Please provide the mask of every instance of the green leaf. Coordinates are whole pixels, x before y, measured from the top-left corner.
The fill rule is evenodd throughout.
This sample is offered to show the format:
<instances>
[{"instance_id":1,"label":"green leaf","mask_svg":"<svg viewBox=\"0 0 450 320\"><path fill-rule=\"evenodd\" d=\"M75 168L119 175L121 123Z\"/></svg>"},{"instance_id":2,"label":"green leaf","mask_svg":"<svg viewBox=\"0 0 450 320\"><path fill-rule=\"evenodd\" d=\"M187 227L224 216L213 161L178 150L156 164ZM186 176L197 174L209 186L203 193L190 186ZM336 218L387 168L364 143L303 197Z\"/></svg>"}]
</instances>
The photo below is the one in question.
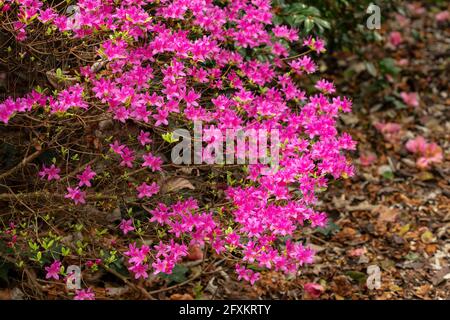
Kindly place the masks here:
<instances>
[{"instance_id":1,"label":"green leaf","mask_svg":"<svg viewBox=\"0 0 450 320\"><path fill-rule=\"evenodd\" d=\"M318 25L326 29L331 29L331 26L329 22L323 19L319 18L315 17L317 18L314 18L314 22Z\"/></svg>"},{"instance_id":2,"label":"green leaf","mask_svg":"<svg viewBox=\"0 0 450 320\"><path fill-rule=\"evenodd\" d=\"M396 62L394 59L390 58L385 58L380 61L380 69L383 74L385 74L396 75L400 73L401 69L396 66Z\"/></svg>"},{"instance_id":3,"label":"green leaf","mask_svg":"<svg viewBox=\"0 0 450 320\"><path fill-rule=\"evenodd\" d=\"M395 178L393 177L395 177L393 172L391 171L386 171L382 173L382 176L386 179L391 180Z\"/></svg>"},{"instance_id":4,"label":"green leaf","mask_svg":"<svg viewBox=\"0 0 450 320\"><path fill-rule=\"evenodd\" d=\"M161 273L161 278L168 280L169 282L180 283L186 281L187 279L186 275L189 270L186 266L181 265L177 264L173 269L172 273L170 274Z\"/></svg>"},{"instance_id":5,"label":"green leaf","mask_svg":"<svg viewBox=\"0 0 450 320\"><path fill-rule=\"evenodd\" d=\"M305 28L305 32L308 33L313 29L314 25L314 21L313 19L308 17L307 19L306 17L304 24Z\"/></svg>"},{"instance_id":6,"label":"green leaf","mask_svg":"<svg viewBox=\"0 0 450 320\"><path fill-rule=\"evenodd\" d=\"M169 133L162 134L162 136L163 140L171 144L172 143L179 141L179 139L175 139L174 136L173 132L169 132Z\"/></svg>"},{"instance_id":7,"label":"green leaf","mask_svg":"<svg viewBox=\"0 0 450 320\"><path fill-rule=\"evenodd\" d=\"M366 69L371 76L376 77L377 77L378 73L378 72L375 66L372 62L366 61L365 64Z\"/></svg>"},{"instance_id":8,"label":"green leaf","mask_svg":"<svg viewBox=\"0 0 450 320\"><path fill-rule=\"evenodd\" d=\"M359 283L362 284L366 282L367 276L366 274L358 271L349 271L345 273L348 276Z\"/></svg>"},{"instance_id":9,"label":"green leaf","mask_svg":"<svg viewBox=\"0 0 450 320\"><path fill-rule=\"evenodd\" d=\"M274 15L272 20L274 25L279 25L283 23L283 21L282 17L275 15Z\"/></svg>"},{"instance_id":10,"label":"green leaf","mask_svg":"<svg viewBox=\"0 0 450 320\"><path fill-rule=\"evenodd\" d=\"M338 231L339 231L340 227L330 220L329 221L326 227L324 228L318 228L317 230L321 233L326 236L330 236L329 235Z\"/></svg>"},{"instance_id":11,"label":"green leaf","mask_svg":"<svg viewBox=\"0 0 450 320\"><path fill-rule=\"evenodd\" d=\"M68 248L62 247L61 250L61 255L64 256L68 256L70 253L70 248Z\"/></svg>"}]
</instances>

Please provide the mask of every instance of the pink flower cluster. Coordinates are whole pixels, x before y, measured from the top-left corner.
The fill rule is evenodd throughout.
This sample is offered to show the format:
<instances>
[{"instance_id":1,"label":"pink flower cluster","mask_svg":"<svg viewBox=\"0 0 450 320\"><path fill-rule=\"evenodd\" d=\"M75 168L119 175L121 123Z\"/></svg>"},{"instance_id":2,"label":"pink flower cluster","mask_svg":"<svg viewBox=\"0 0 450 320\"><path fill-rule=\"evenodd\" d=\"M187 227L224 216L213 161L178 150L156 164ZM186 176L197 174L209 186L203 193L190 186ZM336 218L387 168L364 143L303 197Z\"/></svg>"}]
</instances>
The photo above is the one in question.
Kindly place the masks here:
<instances>
[{"instance_id":1,"label":"pink flower cluster","mask_svg":"<svg viewBox=\"0 0 450 320\"><path fill-rule=\"evenodd\" d=\"M60 170L61 169L57 168L53 163L50 167L43 166L42 170L39 172L39 176L44 179L47 175L47 179L48 181L55 180L59 180L60 178L60 174L59 176Z\"/></svg>"},{"instance_id":2,"label":"pink flower cluster","mask_svg":"<svg viewBox=\"0 0 450 320\"><path fill-rule=\"evenodd\" d=\"M70 187L67 187L67 193L64 197L73 200L75 204L85 204L86 202L86 191L82 191L80 188L84 186L88 187L92 187L92 185L91 180L96 176L96 172L94 172L91 168L89 164L80 175L76 175L79 180L78 186L74 188Z\"/></svg>"},{"instance_id":3,"label":"pink flower cluster","mask_svg":"<svg viewBox=\"0 0 450 320\"><path fill-rule=\"evenodd\" d=\"M380 122L376 122L375 124L374 122L374 127L381 133L386 140L393 144L398 143L401 138L401 134L402 128L400 124L392 122L386 122L388 123Z\"/></svg>"},{"instance_id":4,"label":"pink flower cluster","mask_svg":"<svg viewBox=\"0 0 450 320\"><path fill-rule=\"evenodd\" d=\"M77 290L75 295L74 300L95 300L95 294L90 287L87 289Z\"/></svg>"},{"instance_id":5,"label":"pink flower cluster","mask_svg":"<svg viewBox=\"0 0 450 320\"><path fill-rule=\"evenodd\" d=\"M347 133L340 134L336 127L340 112L350 112L352 104L347 98L335 96L336 88L332 82L322 79L315 84L316 91L308 95L300 86L302 77L314 73L318 68L310 52L323 53L326 45L321 39L310 37L301 41L309 50L303 55L282 60L293 53L289 44L300 40L297 30L284 26L272 26L272 9L270 0L236 0L223 2L219 5L209 0L136 1L84 0L76 1L80 11L75 22L39 0L15 0L22 23L17 25L18 40L25 42L28 34L34 31L28 18L36 14L38 23L54 26L58 31L76 38L99 37L98 58L105 62L104 69L99 71L91 65L81 67L81 82L48 96L35 92L17 100L9 99L0 104L0 121L6 124L16 112L30 112L39 107L49 111L49 118L55 113L92 111L89 103L94 102L121 125L129 121L162 129L181 122L187 125L199 119L209 126L206 130L251 129L279 130L281 155L278 168L268 175L269 165L249 165L245 182L227 188L226 196L231 204L215 210L203 210L195 199L175 200L158 204L149 210L149 221L166 231L168 235L153 247L131 243L127 252L129 269L137 278L147 278L151 265L154 274L169 273L188 253L188 247L209 244L216 254L232 255L241 261L235 266L238 277L254 283L261 276L247 265L293 273L305 264L312 263L314 252L299 240L300 229L307 227L325 227L327 214L312 209L317 199L316 191L326 187L329 179L353 176L353 167L345 155L346 150L355 150L355 143ZM133 168L142 159L141 166L156 173L164 170L162 159L151 151L150 132L140 131L133 144L116 140L109 146L114 154L120 156L120 167ZM67 196L77 204L86 204L86 192L79 188L91 186L96 173L89 166L77 176L78 186L67 188ZM159 185L139 181L135 196L142 202L159 192ZM120 228L125 235L134 229L133 220L122 220ZM41 176L51 180L60 172L44 168Z\"/></svg>"},{"instance_id":6,"label":"pink flower cluster","mask_svg":"<svg viewBox=\"0 0 450 320\"><path fill-rule=\"evenodd\" d=\"M443 160L443 153L441 148L435 143L428 143L425 138L421 136L418 136L414 139L409 140L406 144L406 149L410 152L418 155L419 156L416 162L417 167L423 169L428 168L431 164L436 163L441 163Z\"/></svg>"},{"instance_id":7,"label":"pink flower cluster","mask_svg":"<svg viewBox=\"0 0 450 320\"><path fill-rule=\"evenodd\" d=\"M419 101L419 97L418 93L414 92L401 92L400 95L404 103L409 106L415 107L419 107L420 103Z\"/></svg>"}]
</instances>

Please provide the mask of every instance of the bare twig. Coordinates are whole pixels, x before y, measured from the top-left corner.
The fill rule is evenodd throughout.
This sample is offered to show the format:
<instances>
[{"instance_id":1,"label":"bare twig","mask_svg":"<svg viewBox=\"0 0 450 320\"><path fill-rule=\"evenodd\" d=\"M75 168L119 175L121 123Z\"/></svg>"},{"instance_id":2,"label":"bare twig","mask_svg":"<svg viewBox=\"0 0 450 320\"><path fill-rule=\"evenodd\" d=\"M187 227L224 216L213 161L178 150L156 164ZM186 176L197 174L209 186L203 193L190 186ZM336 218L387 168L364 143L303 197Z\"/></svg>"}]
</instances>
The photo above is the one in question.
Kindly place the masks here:
<instances>
[{"instance_id":1,"label":"bare twig","mask_svg":"<svg viewBox=\"0 0 450 320\"><path fill-rule=\"evenodd\" d=\"M122 280L122 281L135 290L142 293L144 296L150 300L156 300L149 292L142 287L134 284L134 283L131 282L125 277L118 272L104 265L103 267L110 273Z\"/></svg>"},{"instance_id":2,"label":"bare twig","mask_svg":"<svg viewBox=\"0 0 450 320\"><path fill-rule=\"evenodd\" d=\"M24 167L30 162L32 161L40 155L41 155L43 151L42 149L36 151L32 154L29 156L25 158L17 165L4 173L0 175L0 179L4 179Z\"/></svg>"},{"instance_id":3,"label":"bare twig","mask_svg":"<svg viewBox=\"0 0 450 320\"><path fill-rule=\"evenodd\" d=\"M65 195L61 194L52 193L45 191L38 191L40 192L20 193L16 194L8 193L0 194L0 200L6 201L10 201L16 199L32 199L53 198L57 198L64 199ZM95 195L88 195L85 199L92 200L117 200L118 197L113 195L93 194Z\"/></svg>"}]
</instances>

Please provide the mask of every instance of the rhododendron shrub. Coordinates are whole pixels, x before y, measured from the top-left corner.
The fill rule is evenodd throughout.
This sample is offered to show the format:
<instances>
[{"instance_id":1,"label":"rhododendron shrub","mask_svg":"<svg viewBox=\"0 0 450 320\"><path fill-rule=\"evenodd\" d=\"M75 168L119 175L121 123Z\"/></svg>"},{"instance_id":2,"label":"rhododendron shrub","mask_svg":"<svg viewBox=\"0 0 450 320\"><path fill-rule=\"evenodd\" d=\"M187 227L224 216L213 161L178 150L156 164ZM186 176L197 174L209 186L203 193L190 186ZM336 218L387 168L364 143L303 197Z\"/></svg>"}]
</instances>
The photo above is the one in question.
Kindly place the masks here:
<instances>
[{"instance_id":1,"label":"rhododendron shrub","mask_svg":"<svg viewBox=\"0 0 450 320\"><path fill-rule=\"evenodd\" d=\"M59 6L36 0L0 1L2 19L14 22L5 31L13 35L17 48L32 46L36 37L50 41L56 38L73 47L71 59L77 65L56 72L56 85L41 86L20 97L10 97L0 103L0 122L7 131L25 126L39 135L29 148L35 148L39 156L25 161L28 183L25 187L11 187L0 200L30 208L37 214L62 213L74 223L93 213L97 224L104 222L102 236L89 237L86 226L83 240L89 250L54 236L55 242L73 248L71 252L62 254L60 246L53 245L38 262L47 271L47 278L59 279L60 267L76 260L77 255L88 261L98 259L109 267L121 254L126 267L135 279L145 279L151 274L170 274L176 265L187 258L191 248L201 248L210 255L219 255L227 259L239 278L253 283L260 278L260 270L271 269L294 275L304 265L313 262L314 251L304 242L306 229L327 226L326 213L313 209L319 193L326 189L329 179L353 176L353 169L344 152L356 148L349 134L337 132L337 121L341 112L350 112L352 103L348 98L337 96L334 84L317 74L316 60L325 50L324 41L314 38L299 39L297 30L282 25L274 26L270 1L150 0L83 0L71 2L78 9L71 16ZM179 128L193 130L193 121L202 121L204 134L211 130L250 129L278 130L280 155L277 170L269 170L271 164L174 166L170 158L171 143L161 137ZM199 172L192 183L173 176L189 174L193 169ZM9 182L19 178L20 171L14 169L1 178ZM91 291L77 291L77 299L93 299ZM111 224L108 214L117 207L121 215ZM16 256L27 242L11 244ZM299 54L290 48L302 43L305 49ZM53 221L48 219L38 226L46 229ZM11 219L22 223L23 216L12 214ZM9 192L22 199L19 204ZM32 51L28 55L40 55Z\"/></svg>"}]
</instances>

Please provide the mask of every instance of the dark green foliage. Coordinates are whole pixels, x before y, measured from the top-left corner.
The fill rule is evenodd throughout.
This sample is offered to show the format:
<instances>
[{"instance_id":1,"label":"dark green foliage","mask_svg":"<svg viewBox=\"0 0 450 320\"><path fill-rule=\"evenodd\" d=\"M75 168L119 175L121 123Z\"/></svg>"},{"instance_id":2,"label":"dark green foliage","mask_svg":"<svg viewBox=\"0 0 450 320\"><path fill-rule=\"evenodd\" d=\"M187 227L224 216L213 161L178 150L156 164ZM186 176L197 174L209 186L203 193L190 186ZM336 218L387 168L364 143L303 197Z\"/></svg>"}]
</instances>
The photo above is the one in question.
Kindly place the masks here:
<instances>
[{"instance_id":1,"label":"dark green foliage","mask_svg":"<svg viewBox=\"0 0 450 320\"><path fill-rule=\"evenodd\" d=\"M395 1L348 0L274 0L275 14L275 23L285 23L300 30L302 36L309 34L318 35L324 37L327 41L329 50L344 49L355 51L362 43L375 40L379 37L377 30L369 30L366 26L366 21L369 16L367 9L371 3L379 5L381 9L381 19L383 22L383 12L387 12L393 10Z\"/></svg>"}]
</instances>

